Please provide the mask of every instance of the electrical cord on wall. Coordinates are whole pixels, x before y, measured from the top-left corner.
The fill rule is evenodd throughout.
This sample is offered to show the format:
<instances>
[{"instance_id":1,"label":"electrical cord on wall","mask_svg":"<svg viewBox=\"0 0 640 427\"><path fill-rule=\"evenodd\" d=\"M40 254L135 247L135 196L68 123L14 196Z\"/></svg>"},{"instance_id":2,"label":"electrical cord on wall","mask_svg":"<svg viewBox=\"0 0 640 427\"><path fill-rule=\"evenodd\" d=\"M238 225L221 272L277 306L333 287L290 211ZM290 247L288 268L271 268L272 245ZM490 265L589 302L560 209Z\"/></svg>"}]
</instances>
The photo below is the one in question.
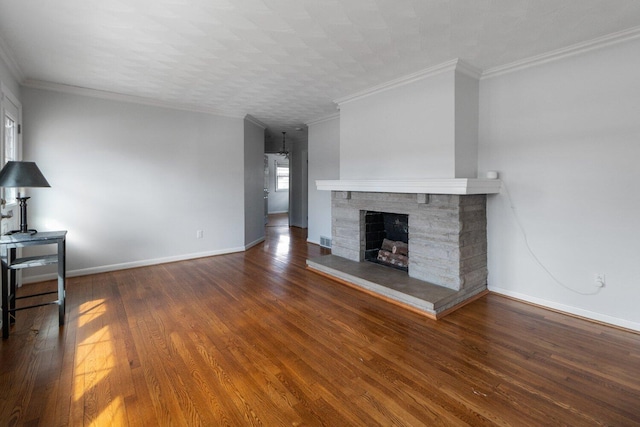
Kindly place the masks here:
<instances>
[{"instance_id":1,"label":"electrical cord on wall","mask_svg":"<svg viewBox=\"0 0 640 427\"><path fill-rule=\"evenodd\" d=\"M516 223L523 237L527 251L535 261L547 274L552 280L560 286L572 292L582 295L589 296L598 294L602 288L598 287L592 292L584 292L574 289L560 281L541 261L534 252L530 245L524 228L519 218L514 204L505 182L502 180L502 187L504 190Z\"/></svg>"}]
</instances>

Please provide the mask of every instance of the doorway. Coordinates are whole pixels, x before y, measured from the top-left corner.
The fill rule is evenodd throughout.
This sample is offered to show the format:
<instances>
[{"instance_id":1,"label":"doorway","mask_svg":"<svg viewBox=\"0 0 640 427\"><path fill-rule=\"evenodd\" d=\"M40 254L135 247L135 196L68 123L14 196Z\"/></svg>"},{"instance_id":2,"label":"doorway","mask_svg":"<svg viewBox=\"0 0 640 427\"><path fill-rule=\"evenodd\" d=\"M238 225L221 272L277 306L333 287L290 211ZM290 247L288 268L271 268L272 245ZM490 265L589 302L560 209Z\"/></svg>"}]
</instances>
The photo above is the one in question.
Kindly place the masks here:
<instances>
[{"instance_id":1,"label":"doorway","mask_svg":"<svg viewBox=\"0 0 640 427\"><path fill-rule=\"evenodd\" d=\"M290 190L290 163L288 158L283 155L275 153L265 154L265 199L266 221L266 226L289 226Z\"/></svg>"}]
</instances>

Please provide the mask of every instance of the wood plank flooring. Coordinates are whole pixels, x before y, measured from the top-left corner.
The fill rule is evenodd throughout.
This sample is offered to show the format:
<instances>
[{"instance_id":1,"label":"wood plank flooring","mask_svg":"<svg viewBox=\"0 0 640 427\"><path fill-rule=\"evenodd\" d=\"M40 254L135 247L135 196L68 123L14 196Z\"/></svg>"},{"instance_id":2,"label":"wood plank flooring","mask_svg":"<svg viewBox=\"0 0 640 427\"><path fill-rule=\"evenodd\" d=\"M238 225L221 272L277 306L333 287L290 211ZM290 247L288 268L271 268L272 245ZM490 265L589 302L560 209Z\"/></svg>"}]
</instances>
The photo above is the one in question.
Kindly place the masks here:
<instances>
[{"instance_id":1,"label":"wood plank flooring","mask_svg":"<svg viewBox=\"0 0 640 427\"><path fill-rule=\"evenodd\" d=\"M305 242L304 230L270 226L266 242L246 252L69 279L66 325L59 330L55 306L21 311L9 338L0 343L0 425L87 426L246 426L357 426L361 425L434 426L640 425L640 335L596 324L489 294L436 322L305 270L305 258L320 255L323 249ZM30 290L55 286L54 281L30 286Z\"/></svg>"}]
</instances>

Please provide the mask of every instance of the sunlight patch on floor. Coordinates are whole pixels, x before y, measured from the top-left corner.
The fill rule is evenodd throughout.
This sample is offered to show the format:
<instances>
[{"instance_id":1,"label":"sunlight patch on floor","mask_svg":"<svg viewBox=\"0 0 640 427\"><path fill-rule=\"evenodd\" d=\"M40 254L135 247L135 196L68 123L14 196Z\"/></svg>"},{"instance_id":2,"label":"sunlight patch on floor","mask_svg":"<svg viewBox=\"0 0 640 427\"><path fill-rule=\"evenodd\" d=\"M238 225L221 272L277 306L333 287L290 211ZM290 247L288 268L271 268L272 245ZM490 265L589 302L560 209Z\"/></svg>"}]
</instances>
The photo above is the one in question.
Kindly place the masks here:
<instances>
[{"instance_id":1,"label":"sunlight patch on floor","mask_svg":"<svg viewBox=\"0 0 640 427\"><path fill-rule=\"evenodd\" d=\"M117 364L114 345L114 337L109 325L104 324L104 315L108 308L105 299L96 299L83 304L79 307L78 324L79 330L84 329L79 336L86 336L77 344L74 373L73 400L83 408L83 421L86 425L97 426L124 425L127 423L125 406L123 397L118 395L112 396L111 376Z\"/></svg>"},{"instance_id":2,"label":"sunlight patch on floor","mask_svg":"<svg viewBox=\"0 0 640 427\"><path fill-rule=\"evenodd\" d=\"M291 240L289 236L290 235L280 235L276 243L276 254L281 255L285 255L289 253L290 251L290 246Z\"/></svg>"}]
</instances>

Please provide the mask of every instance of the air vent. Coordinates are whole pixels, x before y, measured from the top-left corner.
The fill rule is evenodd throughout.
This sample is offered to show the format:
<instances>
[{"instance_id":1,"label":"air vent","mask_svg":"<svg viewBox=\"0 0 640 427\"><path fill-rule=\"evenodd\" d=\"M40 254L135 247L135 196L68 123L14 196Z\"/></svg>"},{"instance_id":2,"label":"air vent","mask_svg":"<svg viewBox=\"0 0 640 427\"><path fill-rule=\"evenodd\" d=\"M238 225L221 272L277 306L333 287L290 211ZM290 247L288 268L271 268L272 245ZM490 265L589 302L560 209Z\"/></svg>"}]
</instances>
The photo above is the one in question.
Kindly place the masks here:
<instances>
[{"instance_id":1,"label":"air vent","mask_svg":"<svg viewBox=\"0 0 640 427\"><path fill-rule=\"evenodd\" d=\"M324 236L320 236L320 246L327 248L331 248L332 243L331 238Z\"/></svg>"}]
</instances>

